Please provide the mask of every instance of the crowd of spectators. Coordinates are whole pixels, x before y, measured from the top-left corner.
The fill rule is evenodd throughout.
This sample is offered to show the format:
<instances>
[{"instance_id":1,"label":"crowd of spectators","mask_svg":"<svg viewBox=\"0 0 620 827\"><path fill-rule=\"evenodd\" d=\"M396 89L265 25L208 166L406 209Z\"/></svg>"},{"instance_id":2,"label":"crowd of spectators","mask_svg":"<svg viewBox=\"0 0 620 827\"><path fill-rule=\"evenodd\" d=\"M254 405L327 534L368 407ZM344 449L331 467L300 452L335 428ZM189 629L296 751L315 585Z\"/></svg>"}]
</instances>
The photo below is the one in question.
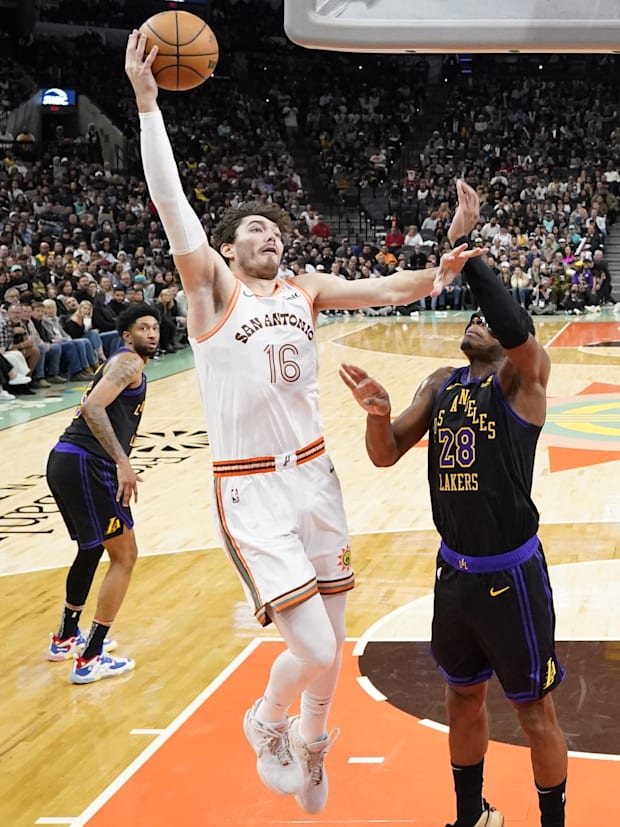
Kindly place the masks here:
<instances>
[{"instance_id":1,"label":"crowd of spectators","mask_svg":"<svg viewBox=\"0 0 620 827\"><path fill-rule=\"evenodd\" d=\"M208 233L227 207L249 199L279 204L290 213L294 226L280 269L288 277L311 271L330 272L347 279L380 278L400 268L418 269L436 266L447 243L446 234L455 204L455 177L465 177L479 190L482 220L471 235L471 244L489 246L488 263L517 301L533 313L590 312L614 301L604 247L618 211L620 130L617 124L618 94L613 73L596 72L588 82L533 81L514 72L470 80L455 75L443 115L419 152L401 161L425 118L429 63L417 56L365 56L306 52L288 44L281 33L281 21L268 13L248 26L246 1L240 0L210 22L230 47L222 75L202 91L161 96L185 191ZM122 72L122 54L111 59L101 35L94 32L41 49L37 41L24 45L24 58L42 83L88 83L92 98L125 130L135 149L133 166L115 171L96 154L75 149L89 141L56 136L33 163L7 152L0 167L0 349L15 363L7 380L0 360L0 381L19 392L68 380L83 381L118 344L114 318L129 300L156 303L162 319L161 356L185 345L185 300L157 213L150 201L138 160L136 107ZM336 193L355 185L387 188L387 224L377 235L337 235L309 196L297 161L302 145ZM469 289L459 279L440 296L416 306L363 311L405 315L425 309L461 309L474 305ZM247 41L257 25L264 34L262 52ZM121 26L126 3L112 6ZM87 5L95 15L99 4Z\"/></svg>"}]
</instances>

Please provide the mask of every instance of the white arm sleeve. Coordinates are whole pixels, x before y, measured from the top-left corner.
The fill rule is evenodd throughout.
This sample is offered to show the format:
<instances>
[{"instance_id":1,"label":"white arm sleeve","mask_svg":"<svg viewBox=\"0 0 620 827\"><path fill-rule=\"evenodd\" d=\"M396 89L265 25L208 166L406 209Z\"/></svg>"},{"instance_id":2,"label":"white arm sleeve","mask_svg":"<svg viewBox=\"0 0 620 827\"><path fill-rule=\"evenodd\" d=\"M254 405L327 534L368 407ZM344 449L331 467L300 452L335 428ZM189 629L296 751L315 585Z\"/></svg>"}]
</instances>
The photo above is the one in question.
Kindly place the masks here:
<instances>
[{"instance_id":1,"label":"white arm sleeve","mask_svg":"<svg viewBox=\"0 0 620 827\"><path fill-rule=\"evenodd\" d=\"M165 127L161 110L139 113L141 153L146 182L152 199L156 207L168 239L171 253L181 255L189 253L197 249L205 243L206 237L204 229L198 217L185 196L168 136Z\"/></svg>"}]
</instances>

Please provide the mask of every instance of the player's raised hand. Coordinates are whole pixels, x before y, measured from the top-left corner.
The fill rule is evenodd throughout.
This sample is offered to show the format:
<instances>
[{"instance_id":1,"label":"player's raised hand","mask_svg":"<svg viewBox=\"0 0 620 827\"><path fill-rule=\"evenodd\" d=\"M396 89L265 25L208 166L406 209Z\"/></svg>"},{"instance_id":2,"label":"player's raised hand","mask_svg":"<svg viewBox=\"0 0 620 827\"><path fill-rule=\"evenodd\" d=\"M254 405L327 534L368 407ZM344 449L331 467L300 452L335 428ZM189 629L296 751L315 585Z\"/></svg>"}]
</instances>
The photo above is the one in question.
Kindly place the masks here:
<instances>
[{"instance_id":1,"label":"player's raised hand","mask_svg":"<svg viewBox=\"0 0 620 827\"><path fill-rule=\"evenodd\" d=\"M391 404L387 391L363 370L355 365L342 363L339 374L345 384L351 391L358 404L369 414L381 416L389 416L391 412Z\"/></svg>"},{"instance_id":2,"label":"player's raised hand","mask_svg":"<svg viewBox=\"0 0 620 827\"><path fill-rule=\"evenodd\" d=\"M463 243L443 255L441 259L439 269L434 281L432 290L430 294L432 297L439 296L444 288L449 284L461 273L466 262L471 258L477 257L489 251L486 247L480 248L468 249L467 244Z\"/></svg>"},{"instance_id":3,"label":"player's raised hand","mask_svg":"<svg viewBox=\"0 0 620 827\"><path fill-rule=\"evenodd\" d=\"M469 236L480 218L480 206L479 197L475 189L470 186L463 179L457 179L456 186L458 203L449 228L448 229L448 238L452 244L464 236Z\"/></svg>"},{"instance_id":4,"label":"player's raised hand","mask_svg":"<svg viewBox=\"0 0 620 827\"><path fill-rule=\"evenodd\" d=\"M133 87L140 111L146 111L157 100L158 87L151 69L152 64L157 54L158 46L154 46L145 58L145 50L147 39L146 35L134 29L129 36L126 49L125 62L125 71Z\"/></svg>"}]
</instances>

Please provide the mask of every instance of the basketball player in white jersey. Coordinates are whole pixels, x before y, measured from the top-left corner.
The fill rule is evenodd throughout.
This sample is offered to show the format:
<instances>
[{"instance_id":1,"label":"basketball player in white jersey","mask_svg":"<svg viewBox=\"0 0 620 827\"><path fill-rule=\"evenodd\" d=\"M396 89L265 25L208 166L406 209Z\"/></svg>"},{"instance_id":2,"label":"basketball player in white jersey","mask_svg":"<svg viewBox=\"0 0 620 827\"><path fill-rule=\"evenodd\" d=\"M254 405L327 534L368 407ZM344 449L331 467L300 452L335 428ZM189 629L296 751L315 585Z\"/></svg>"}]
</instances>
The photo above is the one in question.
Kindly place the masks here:
<instances>
[{"instance_id":1,"label":"basketball player in white jersey","mask_svg":"<svg viewBox=\"0 0 620 827\"><path fill-rule=\"evenodd\" d=\"M233 562L258 623L274 623L288 647L274 662L264 693L245 714L244 731L257 756L257 770L263 783L278 794L293 795L307 812L320 812L327 800L327 779L322 762L338 731L328 732L327 720L339 673L345 632L345 595L354 582L347 527L338 480L325 448L320 417L315 319L320 310L409 304L433 292L438 293L479 250L465 251L465 244L444 257L439 270L404 271L382 279L347 281L325 273L308 273L290 281L277 277L289 218L278 206L253 203L227 212L213 234L214 246L210 246L198 218L185 196L157 100L158 89L151 70L156 48L144 59L146 38L133 31L127 45L125 69L135 92L141 127L141 154L149 191L164 226L188 302L188 332L194 354L213 455L215 515L224 548ZM288 708L301 696L300 716L288 720Z\"/></svg>"}]
</instances>

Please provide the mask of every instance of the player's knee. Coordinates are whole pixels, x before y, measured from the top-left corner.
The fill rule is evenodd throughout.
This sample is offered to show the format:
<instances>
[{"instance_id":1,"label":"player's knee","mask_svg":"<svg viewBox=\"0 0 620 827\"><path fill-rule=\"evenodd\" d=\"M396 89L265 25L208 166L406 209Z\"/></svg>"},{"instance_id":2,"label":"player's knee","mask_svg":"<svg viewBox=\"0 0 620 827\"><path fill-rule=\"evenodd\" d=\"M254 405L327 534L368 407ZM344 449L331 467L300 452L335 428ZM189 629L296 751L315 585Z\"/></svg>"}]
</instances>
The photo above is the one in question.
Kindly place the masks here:
<instances>
[{"instance_id":1,"label":"player's knee","mask_svg":"<svg viewBox=\"0 0 620 827\"><path fill-rule=\"evenodd\" d=\"M533 702L524 704L515 705L520 724L529 741L542 741L556 728L556 719L550 697Z\"/></svg>"},{"instance_id":2,"label":"player's knee","mask_svg":"<svg viewBox=\"0 0 620 827\"><path fill-rule=\"evenodd\" d=\"M446 691L446 705L449 721L460 720L475 720L483 711L485 706L486 696L486 683L468 687L459 687L447 686Z\"/></svg>"},{"instance_id":3,"label":"player's knee","mask_svg":"<svg viewBox=\"0 0 620 827\"><path fill-rule=\"evenodd\" d=\"M136 544L132 537L123 537L118 538L106 544L106 549L112 563L128 571L133 570L137 559L138 553Z\"/></svg>"}]
</instances>

